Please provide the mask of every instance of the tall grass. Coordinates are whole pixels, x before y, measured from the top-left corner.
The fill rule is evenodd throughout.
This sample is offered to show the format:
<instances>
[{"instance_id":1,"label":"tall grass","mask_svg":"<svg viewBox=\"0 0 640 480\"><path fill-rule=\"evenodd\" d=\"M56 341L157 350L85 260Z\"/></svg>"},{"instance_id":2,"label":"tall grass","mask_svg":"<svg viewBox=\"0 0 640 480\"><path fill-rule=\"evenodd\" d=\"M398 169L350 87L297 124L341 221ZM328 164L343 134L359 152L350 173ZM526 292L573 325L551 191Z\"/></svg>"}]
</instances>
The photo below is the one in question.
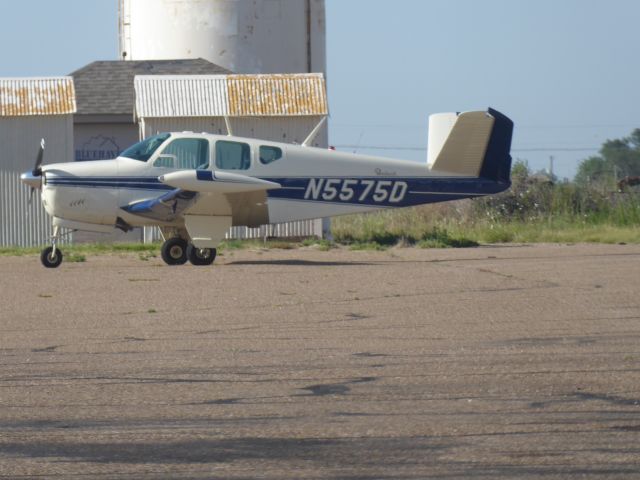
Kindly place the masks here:
<instances>
[{"instance_id":1,"label":"tall grass","mask_svg":"<svg viewBox=\"0 0 640 480\"><path fill-rule=\"evenodd\" d=\"M507 192L493 197L431 205L398 210L388 210L367 214L340 217L333 220L332 231L335 241L348 244L371 243L386 245L405 242L422 246L465 246L477 243L536 242L561 242L640 243L640 194L609 194L581 189L570 183L557 184L524 182L520 184L514 182L514 187Z\"/></svg>"}]
</instances>

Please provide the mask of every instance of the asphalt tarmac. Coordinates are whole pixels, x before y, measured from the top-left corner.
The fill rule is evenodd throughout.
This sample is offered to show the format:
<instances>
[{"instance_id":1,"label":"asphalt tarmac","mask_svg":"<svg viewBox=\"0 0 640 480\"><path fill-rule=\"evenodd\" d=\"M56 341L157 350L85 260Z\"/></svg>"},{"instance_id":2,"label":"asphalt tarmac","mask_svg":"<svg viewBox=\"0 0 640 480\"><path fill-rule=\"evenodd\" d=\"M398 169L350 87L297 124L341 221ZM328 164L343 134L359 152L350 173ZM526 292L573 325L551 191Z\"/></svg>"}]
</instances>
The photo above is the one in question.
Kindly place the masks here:
<instances>
[{"instance_id":1,"label":"asphalt tarmac","mask_svg":"<svg viewBox=\"0 0 640 480\"><path fill-rule=\"evenodd\" d=\"M37 257L0 257L0 478L255 479L493 479L640 478L640 245L538 245L436 250L395 249L384 252L320 251L313 250L228 251L211 267L167 267L157 258L143 260L136 254L88 257L85 263L64 263L57 271L42 268Z\"/></svg>"}]
</instances>

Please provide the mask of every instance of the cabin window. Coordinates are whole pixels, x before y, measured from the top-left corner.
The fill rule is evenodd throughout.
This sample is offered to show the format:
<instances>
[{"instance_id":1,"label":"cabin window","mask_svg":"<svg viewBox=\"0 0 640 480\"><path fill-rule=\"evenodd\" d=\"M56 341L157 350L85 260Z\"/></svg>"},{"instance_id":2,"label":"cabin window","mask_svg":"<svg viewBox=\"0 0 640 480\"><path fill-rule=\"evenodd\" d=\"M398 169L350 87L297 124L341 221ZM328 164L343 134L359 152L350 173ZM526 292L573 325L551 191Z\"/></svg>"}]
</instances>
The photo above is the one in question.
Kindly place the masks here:
<instances>
[{"instance_id":1,"label":"cabin window","mask_svg":"<svg viewBox=\"0 0 640 480\"><path fill-rule=\"evenodd\" d=\"M216 142L216 167L225 170L245 170L250 168L251 160L251 150L249 144L238 142L221 140Z\"/></svg>"},{"instance_id":2,"label":"cabin window","mask_svg":"<svg viewBox=\"0 0 640 480\"><path fill-rule=\"evenodd\" d=\"M170 133L165 133L150 137L128 148L121 153L120 156L132 159L146 162L155 152L162 143L170 137Z\"/></svg>"},{"instance_id":3,"label":"cabin window","mask_svg":"<svg viewBox=\"0 0 640 480\"><path fill-rule=\"evenodd\" d=\"M273 162L282 158L283 153L281 148L276 147L272 146L260 146L259 150L260 156L260 162L265 165Z\"/></svg>"},{"instance_id":4,"label":"cabin window","mask_svg":"<svg viewBox=\"0 0 640 480\"><path fill-rule=\"evenodd\" d=\"M209 142L207 139L195 138L178 138L169 143L155 161L153 166L180 169L206 169L209 164Z\"/></svg>"}]
</instances>

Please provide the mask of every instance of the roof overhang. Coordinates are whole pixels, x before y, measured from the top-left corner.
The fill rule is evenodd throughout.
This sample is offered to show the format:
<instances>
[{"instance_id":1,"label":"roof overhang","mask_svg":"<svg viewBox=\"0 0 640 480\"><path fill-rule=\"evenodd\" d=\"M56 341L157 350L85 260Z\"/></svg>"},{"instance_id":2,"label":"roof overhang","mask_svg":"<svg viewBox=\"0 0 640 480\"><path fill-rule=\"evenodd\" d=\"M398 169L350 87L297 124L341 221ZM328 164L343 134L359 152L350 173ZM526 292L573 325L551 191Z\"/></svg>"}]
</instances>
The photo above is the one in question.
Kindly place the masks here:
<instances>
[{"instance_id":1,"label":"roof overhang","mask_svg":"<svg viewBox=\"0 0 640 480\"><path fill-rule=\"evenodd\" d=\"M76 96L72 77L0 78L0 116L32 116L59 115L72 114L76 112Z\"/></svg>"},{"instance_id":2,"label":"roof overhang","mask_svg":"<svg viewBox=\"0 0 640 480\"><path fill-rule=\"evenodd\" d=\"M328 108L324 76L320 73L304 74L225 75L170 75L136 76L134 83L136 102L136 118L191 117L262 117L305 116L328 116Z\"/></svg>"}]
</instances>

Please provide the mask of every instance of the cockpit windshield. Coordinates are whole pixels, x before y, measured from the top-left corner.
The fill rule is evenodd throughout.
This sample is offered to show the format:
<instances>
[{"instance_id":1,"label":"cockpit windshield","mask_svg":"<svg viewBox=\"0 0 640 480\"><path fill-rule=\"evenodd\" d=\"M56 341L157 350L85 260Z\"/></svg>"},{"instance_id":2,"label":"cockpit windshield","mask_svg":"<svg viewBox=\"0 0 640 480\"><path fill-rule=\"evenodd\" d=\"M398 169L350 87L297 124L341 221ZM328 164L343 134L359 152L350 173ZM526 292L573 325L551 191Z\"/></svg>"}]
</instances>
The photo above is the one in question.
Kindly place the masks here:
<instances>
[{"instance_id":1,"label":"cockpit windshield","mask_svg":"<svg viewBox=\"0 0 640 480\"><path fill-rule=\"evenodd\" d=\"M151 157L158 148L161 145L170 137L170 133L163 133L148 138L140 142L135 144L122 152L119 156L146 162Z\"/></svg>"}]
</instances>

